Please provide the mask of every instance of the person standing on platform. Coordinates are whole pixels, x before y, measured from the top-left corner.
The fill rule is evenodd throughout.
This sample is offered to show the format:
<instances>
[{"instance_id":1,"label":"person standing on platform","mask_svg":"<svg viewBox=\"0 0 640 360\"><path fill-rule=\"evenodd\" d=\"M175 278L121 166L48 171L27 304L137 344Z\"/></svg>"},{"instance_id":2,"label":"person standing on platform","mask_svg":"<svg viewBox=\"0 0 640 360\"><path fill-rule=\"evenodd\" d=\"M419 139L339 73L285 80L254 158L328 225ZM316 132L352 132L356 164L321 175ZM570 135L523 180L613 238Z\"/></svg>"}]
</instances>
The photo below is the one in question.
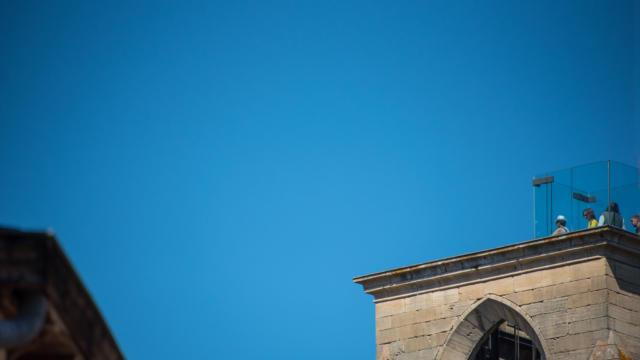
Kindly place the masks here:
<instances>
[{"instance_id":1,"label":"person standing on platform","mask_svg":"<svg viewBox=\"0 0 640 360\"><path fill-rule=\"evenodd\" d=\"M588 228L598 227L598 221L595 217L595 213L592 208L588 208L583 211L583 217L587 220L588 224Z\"/></svg>"},{"instance_id":2,"label":"person standing on platform","mask_svg":"<svg viewBox=\"0 0 640 360\"><path fill-rule=\"evenodd\" d=\"M599 218L598 226L603 226L608 225L617 227L625 229L625 224L622 215L620 214L618 204L614 202L611 202L606 209Z\"/></svg>"},{"instance_id":3,"label":"person standing on platform","mask_svg":"<svg viewBox=\"0 0 640 360\"><path fill-rule=\"evenodd\" d=\"M640 215L633 215L630 219L631 225L635 227L636 231L637 232L635 233L640 235Z\"/></svg>"},{"instance_id":4,"label":"person standing on platform","mask_svg":"<svg viewBox=\"0 0 640 360\"><path fill-rule=\"evenodd\" d=\"M560 235L565 234L569 232L568 228L566 228L566 219L563 215L559 215L556 219L556 224L557 228L552 234L552 236Z\"/></svg>"}]
</instances>

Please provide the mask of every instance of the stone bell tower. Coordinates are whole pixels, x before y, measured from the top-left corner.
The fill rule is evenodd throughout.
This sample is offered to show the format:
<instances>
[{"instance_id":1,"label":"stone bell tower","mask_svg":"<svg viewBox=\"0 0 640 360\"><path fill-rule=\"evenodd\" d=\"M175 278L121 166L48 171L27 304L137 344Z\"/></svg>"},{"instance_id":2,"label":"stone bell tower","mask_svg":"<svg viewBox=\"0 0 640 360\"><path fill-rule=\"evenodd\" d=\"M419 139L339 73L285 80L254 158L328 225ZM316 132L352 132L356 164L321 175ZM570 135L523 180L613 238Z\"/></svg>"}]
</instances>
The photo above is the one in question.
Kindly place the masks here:
<instances>
[{"instance_id":1,"label":"stone bell tower","mask_svg":"<svg viewBox=\"0 0 640 360\"><path fill-rule=\"evenodd\" d=\"M377 360L470 360L482 359L491 360L640 359L640 236L613 227L600 227L570 233L563 236L549 237L489 250L357 277L353 281L362 285L366 293L374 296L376 325Z\"/></svg>"}]
</instances>

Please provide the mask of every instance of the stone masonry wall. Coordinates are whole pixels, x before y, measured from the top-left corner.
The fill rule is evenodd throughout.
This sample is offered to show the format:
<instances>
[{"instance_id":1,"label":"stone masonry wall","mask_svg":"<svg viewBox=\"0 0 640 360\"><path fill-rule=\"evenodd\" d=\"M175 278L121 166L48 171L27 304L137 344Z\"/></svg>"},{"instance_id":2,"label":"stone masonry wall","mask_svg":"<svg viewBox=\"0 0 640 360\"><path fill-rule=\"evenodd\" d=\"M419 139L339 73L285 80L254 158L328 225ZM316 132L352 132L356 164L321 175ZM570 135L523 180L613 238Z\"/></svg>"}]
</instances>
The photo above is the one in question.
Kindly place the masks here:
<instances>
[{"instance_id":1,"label":"stone masonry wall","mask_svg":"<svg viewBox=\"0 0 640 360\"><path fill-rule=\"evenodd\" d=\"M376 326L377 360L396 360L441 359L445 345L458 324L468 312L489 295L503 299L505 303L511 304L528 318L544 346L547 358L553 360L576 359L589 359L598 341L607 341L610 335L609 331L614 330L634 358L640 358L640 274L640 268L614 262L609 263L604 257L595 257L580 261L524 272L516 272L486 280L433 289L406 297L381 300L375 304Z\"/></svg>"},{"instance_id":2,"label":"stone masonry wall","mask_svg":"<svg viewBox=\"0 0 640 360\"><path fill-rule=\"evenodd\" d=\"M613 330L619 338L621 343L630 353L633 359L640 359L640 263L635 266L612 260L607 263L607 272L606 276L607 284L607 308L609 328Z\"/></svg>"}]
</instances>

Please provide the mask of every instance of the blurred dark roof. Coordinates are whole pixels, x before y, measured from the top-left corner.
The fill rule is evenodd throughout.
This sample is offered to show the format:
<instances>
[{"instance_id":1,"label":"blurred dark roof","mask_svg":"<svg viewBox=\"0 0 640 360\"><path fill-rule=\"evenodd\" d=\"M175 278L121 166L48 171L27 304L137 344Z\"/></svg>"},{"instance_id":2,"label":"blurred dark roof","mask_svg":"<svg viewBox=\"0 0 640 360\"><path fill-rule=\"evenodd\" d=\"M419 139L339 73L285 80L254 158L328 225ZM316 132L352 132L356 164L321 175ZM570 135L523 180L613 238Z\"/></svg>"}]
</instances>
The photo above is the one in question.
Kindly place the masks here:
<instances>
[{"instance_id":1,"label":"blurred dark roof","mask_svg":"<svg viewBox=\"0 0 640 360\"><path fill-rule=\"evenodd\" d=\"M34 356L44 356L49 351L60 351L72 349L77 354L86 359L125 359L99 310L53 234L44 232L27 232L0 226L0 308L5 316L12 313L12 294L27 290L41 290L45 295L49 303L47 319L40 335L30 344L23 345L26 349L14 351L33 352ZM67 345L63 346L65 336L69 338Z\"/></svg>"}]
</instances>

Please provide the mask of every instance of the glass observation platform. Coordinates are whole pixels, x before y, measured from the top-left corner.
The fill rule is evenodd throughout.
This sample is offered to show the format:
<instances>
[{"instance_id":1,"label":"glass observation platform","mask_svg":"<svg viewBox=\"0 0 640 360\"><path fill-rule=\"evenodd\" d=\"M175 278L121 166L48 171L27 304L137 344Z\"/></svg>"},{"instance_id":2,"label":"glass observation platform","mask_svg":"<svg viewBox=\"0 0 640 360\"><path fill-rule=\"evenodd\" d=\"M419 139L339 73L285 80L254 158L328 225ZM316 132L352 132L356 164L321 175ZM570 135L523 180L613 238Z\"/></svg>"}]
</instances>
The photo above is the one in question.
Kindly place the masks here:
<instances>
[{"instance_id":1,"label":"glass observation platform","mask_svg":"<svg viewBox=\"0 0 640 360\"><path fill-rule=\"evenodd\" d=\"M557 171L550 172L534 176L532 181L533 189L534 238L544 237L552 234L556 228L555 221L560 214L566 218L566 226L570 232L587 228L587 220L582 216L584 209L591 208L594 212L597 219L607 207L610 202L616 202L626 225L626 230L635 231L628 220L632 215L640 214L640 172L638 168L613 161L602 161Z\"/></svg>"}]
</instances>

